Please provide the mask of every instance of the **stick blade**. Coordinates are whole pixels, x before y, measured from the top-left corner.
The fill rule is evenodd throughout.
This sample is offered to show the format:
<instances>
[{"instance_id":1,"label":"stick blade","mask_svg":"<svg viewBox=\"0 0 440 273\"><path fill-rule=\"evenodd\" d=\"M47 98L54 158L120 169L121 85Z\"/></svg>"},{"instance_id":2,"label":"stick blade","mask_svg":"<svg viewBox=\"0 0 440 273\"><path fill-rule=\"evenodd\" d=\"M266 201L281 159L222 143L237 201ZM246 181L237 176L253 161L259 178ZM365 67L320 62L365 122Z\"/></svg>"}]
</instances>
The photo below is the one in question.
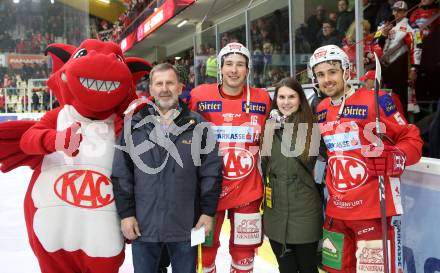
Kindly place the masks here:
<instances>
[{"instance_id":1,"label":"stick blade","mask_svg":"<svg viewBox=\"0 0 440 273\"><path fill-rule=\"evenodd\" d=\"M377 91L380 89L381 77L381 65L378 57L376 53L374 51L375 63L375 84L374 88L376 92Z\"/></svg>"}]
</instances>

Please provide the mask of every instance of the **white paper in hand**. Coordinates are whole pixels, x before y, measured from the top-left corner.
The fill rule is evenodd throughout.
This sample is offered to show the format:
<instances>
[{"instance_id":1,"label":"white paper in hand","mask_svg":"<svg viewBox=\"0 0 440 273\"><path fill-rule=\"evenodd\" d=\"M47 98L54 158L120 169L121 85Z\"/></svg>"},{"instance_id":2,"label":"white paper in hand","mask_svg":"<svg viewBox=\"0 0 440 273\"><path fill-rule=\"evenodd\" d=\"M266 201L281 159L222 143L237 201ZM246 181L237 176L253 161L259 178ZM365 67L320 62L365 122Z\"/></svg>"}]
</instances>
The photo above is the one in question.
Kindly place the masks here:
<instances>
[{"instance_id":1,"label":"white paper in hand","mask_svg":"<svg viewBox=\"0 0 440 273\"><path fill-rule=\"evenodd\" d=\"M205 228L203 225L201 228L197 229L193 228L192 230L191 228L191 246L195 246L201 244L205 242Z\"/></svg>"}]
</instances>

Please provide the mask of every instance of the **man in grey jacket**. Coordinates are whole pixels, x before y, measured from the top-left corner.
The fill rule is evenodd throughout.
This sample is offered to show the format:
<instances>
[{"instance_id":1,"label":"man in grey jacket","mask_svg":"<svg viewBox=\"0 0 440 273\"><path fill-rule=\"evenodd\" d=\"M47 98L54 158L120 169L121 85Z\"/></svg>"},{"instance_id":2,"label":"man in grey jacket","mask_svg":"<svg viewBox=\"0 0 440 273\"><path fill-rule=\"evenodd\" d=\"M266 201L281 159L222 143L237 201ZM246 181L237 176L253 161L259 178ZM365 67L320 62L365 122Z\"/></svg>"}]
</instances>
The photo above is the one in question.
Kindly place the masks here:
<instances>
[{"instance_id":1,"label":"man in grey jacket","mask_svg":"<svg viewBox=\"0 0 440 273\"><path fill-rule=\"evenodd\" d=\"M220 192L222 175L221 174L222 165L215 138L208 123L198 114L189 110L178 98L182 89L176 69L170 64L158 64L150 72L150 92L154 99L137 108L133 113L128 114L124 121L124 131L121 135L119 146L115 151L112 178L115 201L121 221L121 228L125 238L132 241L133 264L135 273L158 271L161 250L164 245L168 249L174 273L195 273L196 250L190 246L191 229L204 227L206 235L212 230L212 217L215 213Z\"/></svg>"}]
</instances>

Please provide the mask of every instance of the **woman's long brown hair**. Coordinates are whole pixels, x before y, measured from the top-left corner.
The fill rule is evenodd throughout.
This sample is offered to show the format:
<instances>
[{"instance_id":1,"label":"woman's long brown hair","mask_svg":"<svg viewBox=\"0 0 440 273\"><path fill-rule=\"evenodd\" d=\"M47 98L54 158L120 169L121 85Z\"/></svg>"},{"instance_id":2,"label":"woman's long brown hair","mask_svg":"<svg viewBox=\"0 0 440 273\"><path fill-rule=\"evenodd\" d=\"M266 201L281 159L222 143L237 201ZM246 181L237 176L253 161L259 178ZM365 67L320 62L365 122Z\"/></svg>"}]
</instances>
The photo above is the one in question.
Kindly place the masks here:
<instances>
[{"instance_id":1,"label":"woman's long brown hair","mask_svg":"<svg viewBox=\"0 0 440 273\"><path fill-rule=\"evenodd\" d=\"M278 90L282 87L287 87L297 92L300 100L300 104L297 111L289 116L286 120L287 123L293 123L294 125L293 131L297 133L296 135L298 138L298 124L303 123L307 123L307 131L304 151L299 157L301 161L305 163L309 160L311 140L312 138L312 132L315 119L314 115L305 95L304 91L301 85L295 78L291 77L287 77L278 82L275 87L274 98L272 101L271 107L269 112L275 109L279 110L277 103Z\"/></svg>"}]
</instances>

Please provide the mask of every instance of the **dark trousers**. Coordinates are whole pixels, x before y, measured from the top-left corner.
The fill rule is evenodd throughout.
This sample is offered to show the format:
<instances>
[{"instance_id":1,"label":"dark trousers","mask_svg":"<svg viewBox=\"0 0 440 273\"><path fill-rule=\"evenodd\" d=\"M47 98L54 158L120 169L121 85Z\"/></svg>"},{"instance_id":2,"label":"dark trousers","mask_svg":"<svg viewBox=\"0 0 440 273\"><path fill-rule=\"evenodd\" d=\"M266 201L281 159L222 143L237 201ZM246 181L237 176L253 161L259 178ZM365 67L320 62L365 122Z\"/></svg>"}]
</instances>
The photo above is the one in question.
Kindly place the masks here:
<instances>
[{"instance_id":1,"label":"dark trousers","mask_svg":"<svg viewBox=\"0 0 440 273\"><path fill-rule=\"evenodd\" d=\"M279 267L280 273L318 273L318 269L317 252L318 242L316 242L305 244L286 244L284 249L282 244L272 240L270 240L270 244L273 251L276 257Z\"/></svg>"}]
</instances>

